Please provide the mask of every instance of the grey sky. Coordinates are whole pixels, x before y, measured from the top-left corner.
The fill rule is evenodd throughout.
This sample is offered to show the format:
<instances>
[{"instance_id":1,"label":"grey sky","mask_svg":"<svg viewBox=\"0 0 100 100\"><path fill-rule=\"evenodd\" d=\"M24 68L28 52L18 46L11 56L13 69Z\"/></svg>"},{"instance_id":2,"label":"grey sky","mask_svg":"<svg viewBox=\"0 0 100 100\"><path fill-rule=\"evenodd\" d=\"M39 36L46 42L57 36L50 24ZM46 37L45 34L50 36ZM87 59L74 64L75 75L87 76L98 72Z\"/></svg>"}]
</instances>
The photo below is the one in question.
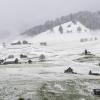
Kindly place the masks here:
<instances>
[{"instance_id":1,"label":"grey sky","mask_svg":"<svg viewBox=\"0 0 100 100\"><path fill-rule=\"evenodd\" d=\"M10 30L10 32L18 32L18 33L35 25L42 23L48 19L55 19L57 17L64 16L62 15L67 15L67 14L79 11L87 10L92 11L96 11L100 9L100 0L0 0L0 30L5 30L7 34L7 30Z\"/></svg>"}]
</instances>

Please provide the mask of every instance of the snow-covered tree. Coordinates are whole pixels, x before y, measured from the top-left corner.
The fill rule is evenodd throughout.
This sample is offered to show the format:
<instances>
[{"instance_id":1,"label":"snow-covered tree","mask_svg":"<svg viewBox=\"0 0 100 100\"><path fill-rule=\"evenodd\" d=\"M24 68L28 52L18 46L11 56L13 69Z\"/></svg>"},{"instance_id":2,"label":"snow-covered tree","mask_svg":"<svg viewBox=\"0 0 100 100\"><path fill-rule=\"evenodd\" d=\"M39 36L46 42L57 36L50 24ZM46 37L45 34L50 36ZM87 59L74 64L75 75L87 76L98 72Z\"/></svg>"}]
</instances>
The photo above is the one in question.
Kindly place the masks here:
<instances>
[{"instance_id":1,"label":"snow-covered tree","mask_svg":"<svg viewBox=\"0 0 100 100\"><path fill-rule=\"evenodd\" d=\"M44 54L41 54L39 58L39 59L41 62L45 61L45 57L46 58Z\"/></svg>"},{"instance_id":2,"label":"snow-covered tree","mask_svg":"<svg viewBox=\"0 0 100 100\"><path fill-rule=\"evenodd\" d=\"M32 60L28 60L28 63L31 64L32 64Z\"/></svg>"}]
</instances>

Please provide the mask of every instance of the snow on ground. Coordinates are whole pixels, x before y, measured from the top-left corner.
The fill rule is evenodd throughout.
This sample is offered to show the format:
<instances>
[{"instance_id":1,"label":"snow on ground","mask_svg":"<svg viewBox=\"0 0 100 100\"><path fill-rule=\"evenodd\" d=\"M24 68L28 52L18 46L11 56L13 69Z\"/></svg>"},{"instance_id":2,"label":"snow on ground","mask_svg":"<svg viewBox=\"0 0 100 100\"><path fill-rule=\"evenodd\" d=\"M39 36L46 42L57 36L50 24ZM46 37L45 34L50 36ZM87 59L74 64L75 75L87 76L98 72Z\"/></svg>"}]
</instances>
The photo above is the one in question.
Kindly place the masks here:
<instances>
[{"instance_id":1,"label":"snow on ground","mask_svg":"<svg viewBox=\"0 0 100 100\"><path fill-rule=\"evenodd\" d=\"M13 65L15 64L9 65L0 65L0 100L17 100L17 98L21 97L32 98L32 100L66 100L66 98L69 100L99 100L100 98L96 97L92 94L92 89L96 88L100 88L100 76L96 76L88 75L89 71L92 70L93 72L97 72L100 73L100 66L98 65L99 61L100 53L100 36L97 34L91 33L90 35L89 30L87 33L83 32L84 33L78 33L62 34L55 32L54 34L49 31L29 39L32 43L31 45L27 45L11 46L10 44L6 44L6 46L4 49L1 45L0 48L0 57L3 58L7 58L9 54L10 55L13 55L18 58L20 54L24 54L28 56L29 59L32 59L33 63L34 64L21 64ZM83 53L86 48L88 50L95 55L94 60L95 61L91 60L91 57L83 62L75 61L77 59L83 58L86 56L81 54ZM74 69L74 73L75 72L79 74L67 74L63 72L69 67L70 67ZM46 61L42 62L39 62L39 56L43 53L46 57ZM40 42L47 42L47 46L42 46L41 47ZM81 38L87 38L88 40L89 41L81 42L80 41ZM62 25L64 27L70 24L72 22ZM57 31L57 27L53 30ZM75 28L77 26L71 25ZM78 23L77 25L83 26ZM87 28L83 28L81 29L85 29ZM95 37L97 38L95 41Z\"/></svg>"}]
</instances>

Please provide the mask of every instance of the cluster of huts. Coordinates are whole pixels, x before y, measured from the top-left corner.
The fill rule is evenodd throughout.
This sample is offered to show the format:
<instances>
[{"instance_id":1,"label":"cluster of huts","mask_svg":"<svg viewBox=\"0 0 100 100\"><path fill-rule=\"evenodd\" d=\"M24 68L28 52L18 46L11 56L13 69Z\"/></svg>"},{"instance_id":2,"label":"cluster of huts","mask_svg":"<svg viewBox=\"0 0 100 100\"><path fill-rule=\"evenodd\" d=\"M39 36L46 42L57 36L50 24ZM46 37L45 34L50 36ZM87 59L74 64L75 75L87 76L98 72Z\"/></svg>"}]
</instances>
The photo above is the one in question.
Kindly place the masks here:
<instances>
[{"instance_id":1,"label":"cluster of huts","mask_svg":"<svg viewBox=\"0 0 100 100\"><path fill-rule=\"evenodd\" d=\"M22 63L21 60L24 60L24 63L32 64L33 63L32 59L29 59L27 55L21 54L20 54L18 58L14 58L16 57L13 55L9 55L7 58L3 59L0 60L0 65L4 65L13 64L21 64ZM44 62L46 57L44 56L46 55L42 54L38 57L39 59L38 58L39 62Z\"/></svg>"},{"instance_id":2,"label":"cluster of huts","mask_svg":"<svg viewBox=\"0 0 100 100\"><path fill-rule=\"evenodd\" d=\"M24 44L22 45L30 44L30 45L32 44L25 40L21 41L18 41L10 44L13 45L21 45ZM40 42L40 46L47 46L47 42ZM5 43L3 43L3 47L5 47Z\"/></svg>"},{"instance_id":3,"label":"cluster of huts","mask_svg":"<svg viewBox=\"0 0 100 100\"><path fill-rule=\"evenodd\" d=\"M19 45L24 44L22 45L28 44L32 44L25 40L21 41L18 41L10 44L13 45Z\"/></svg>"},{"instance_id":4,"label":"cluster of huts","mask_svg":"<svg viewBox=\"0 0 100 100\"><path fill-rule=\"evenodd\" d=\"M83 53L81 54L86 55L93 55L91 52L86 49L85 49Z\"/></svg>"},{"instance_id":5,"label":"cluster of huts","mask_svg":"<svg viewBox=\"0 0 100 100\"><path fill-rule=\"evenodd\" d=\"M72 74L76 74L78 73L74 72L74 70L70 67L63 72L65 73ZM98 89L93 89L93 94L97 96L100 96L100 87L99 89L97 88ZM88 74L89 75L91 75L100 76L100 73L95 73L90 70ZM83 54L86 55L94 55L86 49L85 49Z\"/></svg>"},{"instance_id":6,"label":"cluster of huts","mask_svg":"<svg viewBox=\"0 0 100 100\"><path fill-rule=\"evenodd\" d=\"M63 72L65 73L72 74L76 74L78 73L74 72L72 68L70 67ZM100 96L100 88L98 89L93 89L92 93L97 96ZM100 76L100 74L98 73L93 73L90 69L89 74L89 75L93 75Z\"/></svg>"},{"instance_id":7,"label":"cluster of huts","mask_svg":"<svg viewBox=\"0 0 100 100\"><path fill-rule=\"evenodd\" d=\"M66 73L76 74L78 73L75 73L71 67L68 68L68 69L63 72ZM91 52L86 49L85 49L83 53L81 54L88 55L93 55ZM90 75L95 75L100 76L100 74L98 73L93 73L90 69L89 74Z\"/></svg>"},{"instance_id":8,"label":"cluster of huts","mask_svg":"<svg viewBox=\"0 0 100 100\"><path fill-rule=\"evenodd\" d=\"M74 72L74 70L70 67L63 72L65 73L72 74L76 74L78 73ZM100 76L100 74L98 73L94 73L90 70L88 74L91 75L93 75Z\"/></svg>"},{"instance_id":9,"label":"cluster of huts","mask_svg":"<svg viewBox=\"0 0 100 100\"><path fill-rule=\"evenodd\" d=\"M26 62L25 63L33 64L31 63L33 62L32 59L28 58L28 56L23 54L20 54L20 56L15 58L15 56L14 55L10 55L6 58L2 59L0 59L0 65L9 64L21 64L20 59L26 59ZM23 45L30 44L30 45L32 44L25 40L21 41L18 41L10 44L13 46L19 45ZM39 61L41 62L45 61L45 55L43 54L42 53L39 57ZM40 46L47 46L47 42L40 42ZM3 47L6 47L6 45L7 44L3 43Z\"/></svg>"}]
</instances>

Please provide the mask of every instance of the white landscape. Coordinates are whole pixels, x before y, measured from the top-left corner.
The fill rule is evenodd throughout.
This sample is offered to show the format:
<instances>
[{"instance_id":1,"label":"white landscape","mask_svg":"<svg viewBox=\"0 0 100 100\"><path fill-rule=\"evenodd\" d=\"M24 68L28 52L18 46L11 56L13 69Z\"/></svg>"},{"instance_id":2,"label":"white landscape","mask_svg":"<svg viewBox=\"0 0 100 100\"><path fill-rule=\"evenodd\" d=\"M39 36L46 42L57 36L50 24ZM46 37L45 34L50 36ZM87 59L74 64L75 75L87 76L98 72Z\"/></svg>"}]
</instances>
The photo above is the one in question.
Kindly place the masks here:
<instances>
[{"instance_id":1,"label":"white landscape","mask_svg":"<svg viewBox=\"0 0 100 100\"><path fill-rule=\"evenodd\" d=\"M4 45L1 44L0 49L0 58L3 59L7 59L4 61L11 61L16 58L18 58L20 63L21 64L1 64L0 67L0 100L16 100L21 97L26 98L25 100L29 98L32 100L100 100L100 97L94 96L93 93L93 89L100 88L100 76L90 75L89 74L90 70L95 73L100 73L100 37L99 31L91 31L91 30L87 28L79 22L78 21L75 25L72 21L61 25L63 29L63 34L62 34L58 31L59 27L60 26L58 26L52 29L54 30L49 30L38 35L34 37L32 37L16 36L16 39L13 38L10 42L8 42ZM27 41L32 44L11 45L11 43L18 41L24 41L22 40L27 40ZM64 73L64 69L65 70L70 67L78 74L72 74ZM39 62L39 57L41 54L45 55L45 61L41 62L40 60ZM86 55L82 52L86 49L91 52L92 55ZM20 58L20 54L28 55L27 56L27 58ZM42 46L41 47L40 42L46 42L47 44L46 46ZM77 31L77 27L81 27L81 32ZM32 64L28 64L27 62L28 60L32 60ZM14 58L7 58L10 55L14 55Z\"/></svg>"}]
</instances>

